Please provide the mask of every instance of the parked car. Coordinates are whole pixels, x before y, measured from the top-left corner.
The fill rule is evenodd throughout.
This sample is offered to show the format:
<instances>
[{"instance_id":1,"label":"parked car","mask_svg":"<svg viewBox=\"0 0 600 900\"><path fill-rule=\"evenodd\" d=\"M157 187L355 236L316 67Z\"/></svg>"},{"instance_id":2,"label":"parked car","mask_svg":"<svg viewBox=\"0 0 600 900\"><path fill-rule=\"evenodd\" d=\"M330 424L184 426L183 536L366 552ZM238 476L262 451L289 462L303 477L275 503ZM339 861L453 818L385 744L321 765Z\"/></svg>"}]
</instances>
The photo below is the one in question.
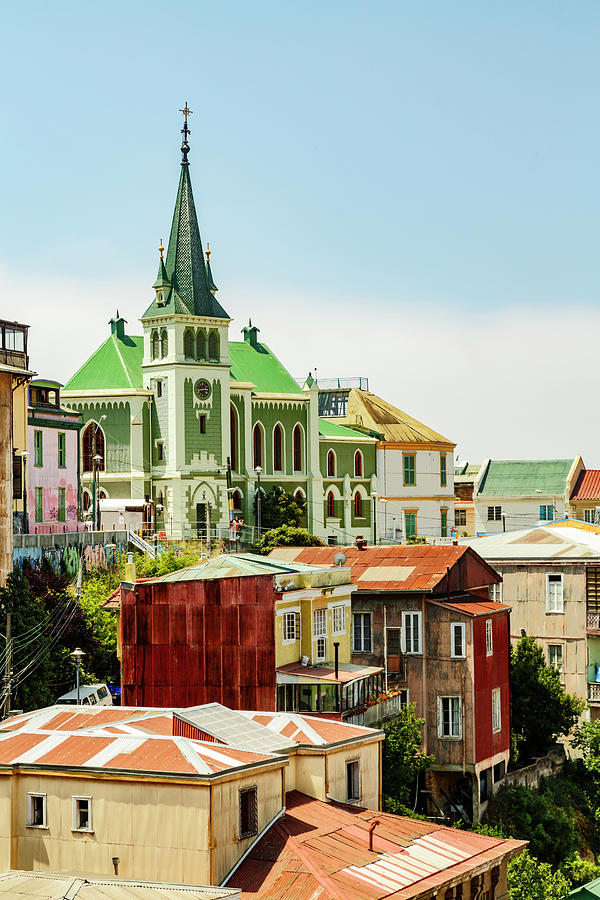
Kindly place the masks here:
<instances>
[{"instance_id":1,"label":"parked car","mask_svg":"<svg viewBox=\"0 0 600 900\"><path fill-rule=\"evenodd\" d=\"M81 685L79 689L79 701L80 705L113 705L112 696L106 684L96 684L92 685ZM64 694L56 700L56 704L77 705L78 700L77 693L77 688Z\"/></svg>"}]
</instances>

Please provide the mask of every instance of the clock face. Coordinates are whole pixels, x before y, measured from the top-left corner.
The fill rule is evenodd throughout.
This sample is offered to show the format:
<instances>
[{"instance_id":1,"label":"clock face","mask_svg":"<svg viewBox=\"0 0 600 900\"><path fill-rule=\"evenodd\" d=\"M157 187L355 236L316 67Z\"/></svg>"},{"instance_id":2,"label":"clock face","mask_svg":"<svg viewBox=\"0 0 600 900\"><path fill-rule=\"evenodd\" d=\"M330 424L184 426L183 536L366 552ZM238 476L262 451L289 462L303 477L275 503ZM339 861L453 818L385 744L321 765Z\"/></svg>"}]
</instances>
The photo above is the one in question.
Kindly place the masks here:
<instances>
[{"instance_id":1,"label":"clock face","mask_svg":"<svg viewBox=\"0 0 600 900\"><path fill-rule=\"evenodd\" d=\"M195 384L194 390L197 398L203 400L208 399L211 393L211 386L206 379L199 379Z\"/></svg>"}]
</instances>

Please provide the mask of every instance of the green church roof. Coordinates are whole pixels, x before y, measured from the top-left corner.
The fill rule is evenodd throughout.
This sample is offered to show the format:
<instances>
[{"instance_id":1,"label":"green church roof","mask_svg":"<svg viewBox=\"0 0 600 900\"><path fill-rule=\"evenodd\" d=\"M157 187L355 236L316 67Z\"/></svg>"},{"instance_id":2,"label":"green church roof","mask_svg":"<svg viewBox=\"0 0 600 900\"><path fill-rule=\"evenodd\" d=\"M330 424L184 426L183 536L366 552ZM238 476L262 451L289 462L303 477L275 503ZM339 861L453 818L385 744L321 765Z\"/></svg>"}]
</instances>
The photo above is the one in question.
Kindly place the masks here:
<instances>
[{"instance_id":1,"label":"green church roof","mask_svg":"<svg viewBox=\"0 0 600 900\"><path fill-rule=\"evenodd\" d=\"M319 418L319 433L320 437L329 438L351 438L357 441L373 439L350 428L340 425L325 418Z\"/></svg>"},{"instance_id":2,"label":"green church roof","mask_svg":"<svg viewBox=\"0 0 600 900\"><path fill-rule=\"evenodd\" d=\"M253 346L248 342L229 342L229 348L231 363L231 379L240 382L251 382L255 385L258 392L292 394L300 394L301 390L295 380L278 359L266 345L258 342Z\"/></svg>"},{"instance_id":3,"label":"green church roof","mask_svg":"<svg viewBox=\"0 0 600 900\"><path fill-rule=\"evenodd\" d=\"M559 496L565 494L567 477L574 462L573 458L553 460L491 460L483 476L478 492L479 496L492 497L534 496L538 493L551 496Z\"/></svg>"},{"instance_id":4,"label":"green church roof","mask_svg":"<svg viewBox=\"0 0 600 900\"><path fill-rule=\"evenodd\" d=\"M143 387L142 369L143 351L143 337L133 337L125 335L119 338L116 334L112 334L69 380L62 391L106 390Z\"/></svg>"}]
</instances>

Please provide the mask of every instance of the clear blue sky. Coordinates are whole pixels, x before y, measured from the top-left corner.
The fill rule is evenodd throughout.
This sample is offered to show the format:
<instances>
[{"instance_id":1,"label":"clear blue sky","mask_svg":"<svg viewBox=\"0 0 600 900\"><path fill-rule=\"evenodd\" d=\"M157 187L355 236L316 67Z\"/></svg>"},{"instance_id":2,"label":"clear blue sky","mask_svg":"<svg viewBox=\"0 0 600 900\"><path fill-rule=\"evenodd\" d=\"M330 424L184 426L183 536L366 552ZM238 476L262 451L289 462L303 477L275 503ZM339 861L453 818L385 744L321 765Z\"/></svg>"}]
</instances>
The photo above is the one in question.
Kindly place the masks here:
<instances>
[{"instance_id":1,"label":"clear blue sky","mask_svg":"<svg viewBox=\"0 0 600 900\"><path fill-rule=\"evenodd\" d=\"M595 318L581 328L580 315L597 316L600 281L598 259L600 180L599 72L600 6L599 2L303 2L182 2L33 3L4 6L2 28L3 138L0 144L0 270L5 282L2 314L30 321L38 370L66 379L105 335L105 322L119 301L135 334L155 276L158 243L168 232L179 171L180 114L185 99L191 107L192 176L203 239L210 241L220 301L236 319L233 337L247 315L260 316L263 336L297 375L314 365L325 374L371 374L373 389L450 436L469 457L584 454L591 463L600 431L577 431L549 447L531 416L537 408L550 415L547 384L530 385L531 372L567 361L582 380L593 375ZM467 386L478 407L488 404L489 417L477 420L462 402L448 403ZM523 380L532 388L528 414L515 409L523 400Z\"/></svg>"}]
</instances>

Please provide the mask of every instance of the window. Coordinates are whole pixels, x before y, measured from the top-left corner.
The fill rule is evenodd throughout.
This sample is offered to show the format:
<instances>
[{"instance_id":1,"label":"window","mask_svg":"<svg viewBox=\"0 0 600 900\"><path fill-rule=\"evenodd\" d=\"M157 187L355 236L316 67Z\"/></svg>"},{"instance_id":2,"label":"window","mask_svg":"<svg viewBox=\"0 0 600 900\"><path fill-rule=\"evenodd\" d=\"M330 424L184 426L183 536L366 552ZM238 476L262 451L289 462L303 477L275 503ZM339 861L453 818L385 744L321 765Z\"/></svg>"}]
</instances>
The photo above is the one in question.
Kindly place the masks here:
<instances>
[{"instance_id":1,"label":"window","mask_svg":"<svg viewBox=\"0 0 600 900\"><path fill-rule=\"evenodd\" d=\"M454 518L455 526L466 526L466 509L455 509Z\"/></svg>"},{"instance_id":2,"label":"window","mask_svg":"<svg viewBox=\"0 0 600 900\"><path fill-rule=\"evenodd\" d=\"M461 700L460 696L447 696L439 698L438 713L438 737L459 738L462 736L462 719Z\"/></svg>"},{"instance_id":3,"label":"window","mask_svg":"<svg viewBox=\"0 0 600 900\"><path fill-rule=\"evenodd\" d=\"M43 522L43 487L35 487L35 522Z\"/></svg>"},{"instance_id":4,"label":"window","mask_svg":"<svg viewBox=\"0 0 600 900\"><path fill-rule=\"evenodd\" d=\"M446 453L440 453L440 483L441 487L447 486L447 458Z\"/></svg>"},{"instance_id":5,"label":"window","mask_svg":"<svg viewBox=\"0 0 600 900\"><path fill-rule=\"evenodd\" d=\"M547 574L546 579L546 613L564 613L563 590L563 578L562 574Z\"/></svg>"},{"instance_id":6,"label":"window","mask_svg":"<svg viewBox=\"0 0 600 900\"><path fill-rule=\"evenodd\" d=\"M293 432L293 465L294 471L302 471L302 430L300 425L296 425Z\"/></svg>"},{"instance_id":7,"label":"window","mask_svg":"<svg viewBox=\"0 0 600 900\"><path fill-rule=\"evenodd\" d=\"M342 634L346 632L345 617L345 608L342 606L334 606L332 611L333 623L333 634Z\"/></svg>"},{"instance_id":8,"label":"window","mask_svg":"<svg viewBox=\"0 0 600 900\"><path fill-rule=\"evenodd\" d=\"M164 457L164 446L162 441L158 441L160 442L157 442L157 457L158 461L162 461Z\"/></svg>"},{"instance_id":9,"label":"window","mask_svg":"<svg viewBox=\"0 0 600 900\"><path fill-rule=\"evenodd\" d=\"M323 662L326 658L326 638L321 636L316 638L316 656L315 658L316 662Z\"/></svg>"},{"instance_id":10,"label":"window","mask_svg":"<svg viewBox=\"0 0 600 900\"><path fill-rule=\"evenodd\" d=\"M416 477L415 454L403 454L403 466L404 486L414 486L416 483Z\"/></svg>"},{"instance_id":11,"label":"window","mask_svg":"<svg viewBox=\"0 0 600 900\"><path fill-rule=\"evenodd\" d=\"M237 425L236 412L232 403L230 405L230 465L232 470L236 472L237 466Z\"/></svg>"},{"instance_id":12,"label":"window","mask_svg":"<svg viewBox=\"0 0 600 900\"><path fill-rule=\"evenodd\" d=\"M206 359L206 333L202 330L197 333L196 339L196 355L198 359L202 360Z\"/></svg>"},{"instance_id":13,"label":"window","mask_svg":"<svg viewBox=\"0 0 600 900\"><path fill-rule=\"evenodd\" d=\"M164 328L161 333L161 358L165 358L168 354L168 336L167 332Z\"/></svg>"},{"instance_id":14,"label":"window","mask_svg":"<svg viewBox=\"0 0 600 900\"><path fill-rule=\"evenodd\" d=\"M501 521L502 517L502 506L488 506L488 512L487 517L488 521Z\"/></svg>"},{"instance_id":15,"label":"window","mask_svg":"<svg viewBox=\"0 0 600 900\"><path fill-rule=\"evenodd\" d=\"M506 764L504 760L500 762L495 764L493 768L493 773L494 783L501 781L505 777L506 769Z\"/></svg>"},{"instance_id":16,"label":"window","mask_svg":"<svg viewBox=\"0 0 600 900\"><path fill-rule=\"evenodd\" d=\"M260 424L255 424L253 432L253 462L255 470L258 466L262 466L262 434Z\"/></svg>"},{"instance_id":17,"label":"window","mask_svg":"<svg viewBox=\"0 0 600 900\"><path fill-rule=\"evenodd\" d=\"M240 790L239 795L240 823L240 840L258 834L258 789L254 787Z\"/></svg>"},{"instance_id":18,"label":"window","mask_svg":"<svg viewBox=\"0 0 600 900\"><path fill-rule=\"evenodd\" d=\"M588 523L597 524L598 514L596 508L591 509L584 509L584 521Z\"/></svg>"},{"instance_id":19,"label":"window","mask_svg":"<svg viewBox=\"0 0 600 900\"><path fill-rule=\"evenodd\" d=\"M41 827L45 828L47 826L46 815L46 794L27 793L27 827Z\"/></svg>"},{"instance_id":20,"label":"window","mask_svg":"<svg viewBox=\"0 0 600 900\"><path fill-rule=\"evenodd\" d=\"M66 434L63 432L58 432L58 464L59 468L66 468Z\"/></svg>"},{"instance_id":21,"label":"window","mask_svg":"<svg viewBox=\"0 0 600 900\"><path fill-rule=\"evenodd\" d=\"M313 611L313 637L326 636L327 634L327 609L318 609Z\"/></svg>"},{"instance_id":22,"label":"window","mask_svg":"<svg viewBox=\"0 0 600 900\"><path fill-rule=\"evenodd\" d=\"M295 642L298 638L298 630L297 626L298 622L298 614L294 612L288 612L283 614L283 641L285 644Z\"/></svg>"},{"instance_id":23,"label":"window","mask_svg":"<svg viewBox=\"0 0 600 900\"><path fill-rule=\"evenodd\" d=\"M421 612L402 612L402 634L403 652L410 654L421 654Z\"/></svg>"},{"instance_id":24,"label":"window","mask_svg":"<svg viewBox=\"0 0 600 900\"><path fill-rule=\"evenodd\" d=\"M448 527L447 529L448 515L448 510L441 510L440 515L440 533L441 537L447 537Z\"/></svg>"},{"instance_id":25,"label":"window","mask_svg":"<svg viewBox=\"0 0 600 900\"><path fill-rule=\"evenodd\" d=\"M486 626L486 655L489 656L493 654L493 638L492 619L487 619L485 624Z\"/></svg>"},{"instance_id":26,"label":"window","mask_svg":"<svg viewBox=\"0 0 600 900\"><path fill-rule=\"evenodd\" d=\"M562 676L563 672L563 648L562 644L548 644L548 666L554 666Z\"/></svg>"},{"instance_id":27,"label":"window","mask_svg":"<svg viewBox=\"0 0 600 900\"><path fill-rule=\"evenodd\" d=\"M333 492L329 491L327 495L327 517L331 518L335 516L335 500Z\"/></svg>"},{"instance_id":28,"label":"window","mask_svg":"<svg viewBox=\"0 0 600 900\"><path fill-rule=\"evenodd\" d=\"M480 785L480 789L479 796L480 802L486 802L489 797L489 792L491 784L491 777L492 771L490 767L480 773L479 779ZM489 892L486 891L479 894L480 900L484 900L484 898L487 893L487 897L485 900L489 900Z\"/></svg>"},{"instance_id":29,"label":"window","mask_svg":"<svg viewBox=\"0 0 600 900\"><path fill-rule=\"evenodd\" d=\"M495 602L502 602L502 583L494 584L489 586L489 597L490 601Z\"/></svg>"},{"instance_id":30,"label":"window","mask_svg":"<svg viewBox=\"0 0 600 900\"><path fill-rule=\"evenodd\" d=\"M151 339L151 353L152 359L158 359L160 354L160 337L158 331L153 331Z\"/></svg>"},{"instance_id":31,"label":"window","mask_svg":"<svg viewBox=\"0 0 600 900\"><path fill-rule=\"evenodd\" d=\"M501 701L500 688L494 688L492 691L492 732L495 733L501 731Z\"/></svg>"},{"instance_id":32,"label":"window","mask_svg":"<svg viewBox=\"0 0 600 900\"><path fill-rule=\"evenodd\" d=\"M335 477L335 473L336 469L335 464L335 455L333 450L329 450L327 456L327 475L330 477Z\"/></svg>"},{"instance_id":33,"label":"window","mask_svg":"<svg viewBox=\"0 0 600 900\"><path fill-rule=\"evenodd\" d=\"M79 797L73 796L72 801L73 821L72 830L92 832L92 798L88 797Z\"/></svg>"},{"instance_id":34,"label":"window","mask_svg":"<svg viewBox=\"0 0 600 900\"><path fill-rule=\"evenodd\" d=\"M450 627L451 629L451 656L460 658L465 657L466 653L465 636L465 623L452 623Z\"/></svg>"},{"instance_id":35,"label":"window","mask_svg":"<svg viewBox=\"0 0 600 900\"><path fill-rule=\"evenodd\" d=\"M347 802L352 802L360 800L360 764L358 760L346 762L347 799L346 797Z\"/></svg>"},{"instance_id":36,"label":"window","mask_svg":"<svg viewBox=\"0 0 600 900\"><path fill-rule=\"evenodd\" d=\"M294 497L295 501L304 509L305 499L304 495L301 489L299 489L295 492Z\"/></svg>"},{"instance_id":37,"label":"window","mask_svg":"<svg viewBox=\"0 0 600 900\"><path fill-rule=\"evenodd\" d=\"M156 394L157 398L161 398L162 396L162 381L157 379L156 384Z\"/></svg>"},{"instance_id":38,"label":"window","mask_svg":"<svg viewBox=\"0 0 600 900\"><path fill-rule=\"evenodd\" d=\"M405 512L405 535L406 539L417 536L417 516L416 512Z\"/></svg>"},{"instance_id":39,"label":"window","mask_svg":"<svg viewBox=\"0 0 600 900\"><path fill-rule=\"evenodd\" d=\"M90 422L83 432L83 437L82 441L83 447L83 468L85 472L90 472L94 471L94 456L100 456L101 460L97 462L97 467L100 471L104 470L104 458L105 454L104 445L104 433L98 424L94 422Z\"/></svg>"},{"instance_id":40,"label":"window","mask_svg":"<svg viewBox=\"0 0 600 900\"><path fill-rule=\"evenodd\" d=\"M188 329L184 334L184 356L187 358L194 358L195 342L193 333Z\"/></svg>"},{"instance_id":41,"label":"window","mask_svg":"<svg viewBox=\"0 0 600 900\"><path fill-rule=\"evenodd\" d=\"M371 630L371 613L353 613L353 652L372 653Z\"/></svg>"},{"instance_id":42,"label":"window","mask_svg":"<svg viewBox=\"0 0 600 900\"><path fill-rule=\"evenodd\" d=\"M356 450L354 457L354 476L359 478L363 478L363 460L361 450Z\"/></svg>"},{"instance_id":43,"label":"window","mask_svg":"<svg viewBox=\"0 0 600 900\"><path fill-rule=\"evenodd\" d=\"M199 419L200 431L201 435L206 433L206 424L207 416L205 415L200 415Z\"/></svg>"},{"instance_id":44,"label":"window","mask_svg":"<svg viewBox=\"0 0 600 900\"><path fill-rule=\"evenodd\" d=\"M360 492L357 491L354 497L354 514L355 518L360 518L363 516L362 499Z\"/></svg>"},{"instance_id":45,"label":"window","mask_svg":"<svg viewBox=\"0 0 600 900\"><path fill-rule=\"evenodd\" d=\"M34 465L39 467L43 466L43 434L41 430L34 430Z\"/></svg>"},{"instance_id":46,"label":"window","mask_svg":"<svg viewBox=\"0 0 600 900\"><path fill-rule=\"evenodd\" d=\"M240 491L234 489L232 496L233 510L241 510L242 506L242 499Z\"/></svg>"},{"instance_id":47,"label":"window","mask_svg":"<svg viewBox=\"0 0 600 900\"><path fill-rule=\"evenodd\" d=\"M553 521L554 517L554 509L553 505L541 505L539 508L539 519L542 521Z\"/></svg>"},{"instance_id":48,"label":"window","mask_svg":"<svg viewBox=\"0 0 600 900\"><path fill-rule=\"evenodd\" d=\"M208 340L208 355L209 359L213 360L217 360L219 357L219 344L218 335L214 332L210 332Z\"/></svg>"},{"instance_id":49,"label":"window","mask_svg":"<svg viewBox=\"0 0 600 900\"><path fill-rule=\"evenodd\" d=\"M273 437L273 467L274 471L282 471L282 450L283 436L281 427L278 423L274 428Z\"/></svg>"},{"instance_id":50,"label":"window","mask_svg":"<svg viewBox=\"0 0 600 900\"><path fill-rule=\"evenodd\" d=\"M62 487L58 487L58 522L66 522L66 488Z\"/></svg>"},{"instance_id":51,"label":"window","mask_svg":"<svg viewBox=\"0 0 600 900\"><path fill-rule=\"evenodd\" d=\"M85 489L82 493L82 508L85 513L90 509L91 503L91 497L90 493Z\"/></svg>"}]
</instances>

